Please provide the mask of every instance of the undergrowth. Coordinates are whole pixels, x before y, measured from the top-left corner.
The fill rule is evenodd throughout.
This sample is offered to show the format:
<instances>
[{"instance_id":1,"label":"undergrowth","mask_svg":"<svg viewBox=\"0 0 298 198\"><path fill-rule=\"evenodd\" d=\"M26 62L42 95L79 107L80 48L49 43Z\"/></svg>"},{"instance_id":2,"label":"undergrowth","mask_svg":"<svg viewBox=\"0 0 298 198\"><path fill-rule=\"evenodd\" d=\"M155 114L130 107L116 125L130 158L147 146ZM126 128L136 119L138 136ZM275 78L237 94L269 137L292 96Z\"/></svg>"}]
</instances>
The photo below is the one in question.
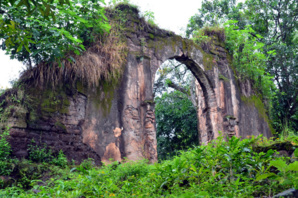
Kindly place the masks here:
<instances>
[{"instance_id":1,"label":"undergrowth","mask_svg":"<svg viewBox=\"0 0 298 198\"><path fill-rule=\"evenodd\" d=\"M271 149L265 152L255 152L254 147L260 143L261 137L241 140L239 138L233 137L226 141L221 137L206 146L195 147L188 151L184 151L173 159L154 164L148 164L145 160L136 162L128 161L120 163L116 162L100 167L94 167L90 160L72 169L68 168L63 169L63 177L49 180L40 185L39 181L32 181L33 190L25 190L19 187L9 187L0 192L0 197L252 197L271 196L290 188L298 188L298 149L295 150L292 159L278 155L277 152Z\"/></svg>"},{"instance_id":2,"label":"undergrowth","mask_svg":"<svg viewBox=\"0 0 298 198\"><path fill-rule=\"evenodd\" d=\"M70 167L66 157L61 150L58 154L54 153L44 145L44 147L39 147L32 142L29 146L28 153L29 154L28 159L17 159L12 156L12 149L8 141L9 135L9 126L2 131L0 127L0 189L9 186L14 186L21 189L28 189L32 188L32 181L39 181L46 180L50 177L59 177L63 173L62 169L69 169Z\"/></svg>"}]
</instances>

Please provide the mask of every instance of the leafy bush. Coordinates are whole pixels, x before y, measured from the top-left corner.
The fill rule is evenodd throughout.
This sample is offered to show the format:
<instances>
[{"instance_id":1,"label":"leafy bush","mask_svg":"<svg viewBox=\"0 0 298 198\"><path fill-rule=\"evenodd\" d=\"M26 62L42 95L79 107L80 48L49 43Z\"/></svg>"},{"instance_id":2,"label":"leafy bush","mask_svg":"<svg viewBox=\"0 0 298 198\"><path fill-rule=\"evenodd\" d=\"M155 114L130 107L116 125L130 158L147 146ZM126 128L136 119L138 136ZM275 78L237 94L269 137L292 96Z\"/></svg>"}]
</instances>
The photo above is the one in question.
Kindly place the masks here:
<instances>
[{"instance_id":1,"label":"leafy bush","mask_svg":"<svg viewBox=\"0 0 298 198\"><path fill-rule=\"evenodd\" d=\"M28 147L29 147L29 158L32 162L36 162L38 163L43 162L47 162L47 163L62 167L62 168L66 167L67 163L68 163L67 159L62 150L61 149L56 157L50 148L49 150L45 144L42 148L37 145L30 144ZM31 142L34 143L34 142L35 141Z\"/></svg>"},{"instance_id":2,"label":"leafy bush","mask_svg":"<svg viewBox=\"0 0 298 198\"><path fill-rule=\"evenodd\" d=\"M285 190L291 188L298 188L298 164L297 162L298 150L295 151L296 158L291 159L293 163L286 157L278 157L278 155L274 155L275 151L271 149L265 152L254 152L253 148L261 141L261 137L241 140L239 138L233 137L226 141L221 137L205 146L199 146L187 151L182 151L181 154L173 159L154 164L147 164L147 161L129 162L121 163L115 162L100 168L94 167L90 160L84 162L81 166L77 166L77 171L64 170L64 176L59 178L53 179L44 185L35 185L33 190L25 191L20 188L7 188L0 192L0 197L102 197L253 197L272 196Z\"/></svg>"},{"instance_id":3,"label":"leafy bush","mask_svg":"<svg viewBox=\"0 0 298 198\"><path fill-rule=\"evenodd\" d=\"M68 162L67 159L62 150L60 150L58 155L52 159L50 163L55 165L57 166L61 166L59 167L65 168Z\"/></svg>"},{"instance_id":4,"label":"leafy bush","mask_svg":"<svg viewBox=\"0 0 298 198\"><path fill-rule=\"evenodd\" d=\"M82 173L86 173L94 167L94 160L90 158L88 159L83 161L76 169L77 170Z\"/></svg>"},{"instance_id":5,"label":"leafy bush","mask_svg":"<svg viewBox=\"0 0 298 198\"><path fill-rule=\"evenodd\" d=\"M25 62L32 67L35 62L36 65L42 62L52 62L57 61L59 64L64 66L62 60L66 55L69 60L74 58L67 52L71 51L76 54L79 54L85 50L84 46L92 42L105 33L109 32L110 27L104 14L105 12L103 6L105 1L76 0L71 1L48 1L44 1L40 4L35 2L33 6L32 2L9 3L5 2L1 6L2 13L0 19L0 37L2 41L1 47L9 53L11 57ZM51 16L53 20L48 17Z\"/></svg>"},{"instance_id":6,"label":"leafy bush","mask_svg":"<svg viewBox=\"0 0 298 198\"><path fill-rule=\"evenodd\" d=\"M7 140L7 139L9 135L9 127L7 127L1 134L1 129L0 131L1 135L0 133L0 175L10 175L11 173L14 169L16 160L11 159L10 156L10 155L12 151L10 144Z\"/></svg>"},{"instance_id":7,"label":"leafy bush","mask_svg":"<svg viewBox=\"0 0 298 198\"><path fill-rule=\"evenodd\" d=\"M212 39L210 38L214 35L216 35L220 42L224 42L226 38L225 37L225 30L222 28L218 26L207 26L193 32L193 40L197 43L205 50L210 50L211 45L212 43Z\"/></svg>"},{"instance_id":8,"label":"leafy bush","mask_svg":"<svg viewBox=\"0 0 298 198\"><path fill-rule=\"evenodd\" d=\"M158 158L161 160L168 159L179 153L179 150L186 150L194 146L199 144L198 138L196 110L192 103L185 94L178 91L174 91L169 93L165 93L159 97L155 97L156 106L155 111L157 126L157 144Z\"/></svg>"},{"instance_id":9,"label":"leafy bush","mask_svg":"<svg viewBox=\"0 0 298 198\"><path fill-rule=\"evenodd\" d=\"M0 160L0 175L10 175L13 171L15 167L15 165L17 161L18 160L8 159L6 160Z\"/></svg>"},{"instance_id":10,"label":"leafy bush","mask_svg":"<svg viewBox=\"0 0 298 198\"><path fill-rule=\"evenodd\" d=\"M36 145L31 144L28 146L29 154L29 159L33 161L34 162L50 162L52 160L53 156L52 152L51 150L46 148L46 145L43 146L45 147L40 147Z\"/></svg>"},{"instance_id":11,"label":"leafy bush","mask_svg":"<svg viewBox=\"0 0 298 198\"><path fill-rule=\"evenodd\" d=\"M2 133L1 135L0 133L0 161L4 161L8 159L12 150L11 151L11 147L8 141L7 142L7 138L9 135L9 127L7 127Z\"/></svg>"}]
</instances>

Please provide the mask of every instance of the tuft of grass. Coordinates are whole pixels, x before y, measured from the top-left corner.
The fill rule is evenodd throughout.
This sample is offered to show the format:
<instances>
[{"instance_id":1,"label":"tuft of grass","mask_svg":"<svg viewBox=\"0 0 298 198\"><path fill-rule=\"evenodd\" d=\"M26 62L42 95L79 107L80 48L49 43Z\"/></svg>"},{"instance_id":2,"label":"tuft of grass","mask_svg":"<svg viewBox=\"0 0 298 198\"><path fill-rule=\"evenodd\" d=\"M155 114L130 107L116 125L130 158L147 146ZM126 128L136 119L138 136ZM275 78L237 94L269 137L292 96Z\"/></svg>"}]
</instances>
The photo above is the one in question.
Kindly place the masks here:
<instances>
[{"instance_id":1,"label":"tuft of grass","mask_svg":"<svg viewBox=\"0 0 298 198\"><path fill-rule=\"evenodd\" d=\"M203 28L202 29L201 31L205 32L204 33L204 35L211 37L209 36L213 36L216 35L218 38L220 42L225 42L226 37L225 34L224 28L222 28L218 26L207 26Z\"/></svg>"},{"instance_id":2,"label":"tuft of grass","mask_svg":"<svg viewBox=\"0 0 298 198\"><path fill-rule=\"evenodd\" d=\"M20 81L33 86L41 88L45 88L50 84L54 89L57 85L66 83L74 85L78 81L82 82L90 87L97 87L100 81L104 80L108 82L112 80L119 79L122 73L124 64L126 59L126 44L121 39L120 33L117 28L117 24L111 22L112 29L109 34L106 34L88 47L86 51L80 55L77 55L73 53L68 53L66 57L61 62L43 63L40 64L30 70L26 70L20 77Z\"/></svg>"},{"instance_id":3,"label":"tuft of grass","mask_svg":"<svg viewBox=\"0 0 298 198\"><path fill-rule=\"evenodd\" d=\"M207 26L198 30L193 33L193 38L196 43L197 43L201 46L203 50L208 51L211 49L212 41L212 37L216 39L218 39L219 42L225 42L225 37L226 39L224 28L222 28L218 26Z\"/></svg>"}]
</instances>

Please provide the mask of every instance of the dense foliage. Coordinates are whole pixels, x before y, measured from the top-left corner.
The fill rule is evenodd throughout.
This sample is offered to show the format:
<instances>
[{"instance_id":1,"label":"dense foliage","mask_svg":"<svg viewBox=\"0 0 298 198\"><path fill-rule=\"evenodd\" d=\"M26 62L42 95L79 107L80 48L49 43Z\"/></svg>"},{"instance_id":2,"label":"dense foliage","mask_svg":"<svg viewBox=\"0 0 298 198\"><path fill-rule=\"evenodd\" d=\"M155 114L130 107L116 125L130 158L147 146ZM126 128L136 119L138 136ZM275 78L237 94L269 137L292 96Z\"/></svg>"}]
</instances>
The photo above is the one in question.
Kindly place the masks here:
<instances>
[{"instance_id":1,"label":"dense foliage","mask_svg":"<svg viewBox=\"0 0 298 198\"><path fill-rule=\"evenodd\" d=\"M214 26L222 25L229 20L233 20L233 27L230 21L225 29L227 35L229 48L234 56L234 63L238 66L242 66L237 68L240 73L247 73L254 81L258 87L261 86L261 94L272 96L272 107L270 116L277 131L281 132L286 128L290 128L295 131L298 131L298 104L297 75L298 77L297 56L298 49L297 40L298 2L294 0L248 0L243 3L238 3L234 0L213 0L215 1L204 0L197 14L192 17L189 22L187 32L187 36L193 36L195 31L205 26ZM276 89L270 85L269 79L272 75ZM238 29L238 33L234 32ZM262 78L257 80L258 77Z\"/></svg>"},{"instance_id":2,"label":"dense foliage","mask_svg":"<svg viewBox=\"0 0 298 198\"><path fill-rule=\"evenodd\" d=\"M260 138L254 138L242 140L234 137L225 142L221 136L220 138L205 146L196 147L186 152L183 152L178 156L171 160L151 165L143 161L121 163L115 162L109 165L98 168L92 166L92 161L87 161L78 166L69 166L59 172L60 176L42 183L38 181L32 181L33 190L25 190L18 186L8 187L0 192L0 197L116 197L229 197L252 197L271 196L290 188L298 188L298 149L294 151L296 158L280 157L274 150L270 149L265 152L258 153L254 151L253 145L264 144ZM292 145L297 145L298 141L297 137L291 139Z\"/></svg>"},{"instance_id":3,"label":"dense foliage","mask_svg":"<svg viewBox=\"0 0 298 198\"><path fill-rule=\"evenodd\" d=\"M158 159L166 159L178 154L177 153L181 150L185 150L199 144L198 137L197 124L196 109L186 95L178 91L174 91L169 93L165 92L161 97L156 97L155 100L156 104L155 108L155 112L157 125L157 143Z\"/></svg>"},{"instance_id":4,"label":"dense foliage","mask_svg":"<svg viewBox=\"0 0 298 198\"><path fill-rule=\"evenodd\" d=\"M177 154L181 150L185 150L199 144L198 138L197 117L196 111L197 105L195 97L194 85L195 79L189 69L183 64L174 60L168 60L162 64L156 73L156 77L153 90L155 97L154 102L156 103L155 107L157 138L157 143L158 159L168 159Z\"/></svg>"},{"instance_id":5,"label":"dense foliage","mask_svg":"<svg viewBox=\"0 0 298 198\"><path fill-rule=\"evenodd\" d=\"M72 52L78 54L85 50L85 46L94 41L105 32L109 31L110 27L104 14L103 1L76 0L66 1L57 0L47 1L37 1L33 0L29 1L5 1L1 4L0 11L0 39L2 39L2 49L6 51L12 57L24 62L30 68L41 62L59 62L60 66L63 66L59 59L66 58L75 61L71 55L65 57L68 52Z\"/></svg>"},{"instance_id":6,"label":"dense foliage","mask_svg":"<svg viewBox=\"0 0 298 198\"><path fill-rule=\"evenodd\" d=\"M254 89L259 93L261 93L264 99L272 99L272 90L274 89L274 85L272 80L272 76L268 75L266 71L266 62L271 54L275 55L274 51L268 52L268 57L264 54L263 49L264 43L258 41L258 38L261 38L261 36L255 33L255 31L249 26L247 26L243 29L238 29L238 26L234 25L238 22L236 21L227 21L224 25L225 32L226 36L226 46L230 51L233 56L233 66L237 69L239 76L243 80L247 78L253 81ZM251 35L255 34L255 37Z\"/></svg>"}]
</instances>

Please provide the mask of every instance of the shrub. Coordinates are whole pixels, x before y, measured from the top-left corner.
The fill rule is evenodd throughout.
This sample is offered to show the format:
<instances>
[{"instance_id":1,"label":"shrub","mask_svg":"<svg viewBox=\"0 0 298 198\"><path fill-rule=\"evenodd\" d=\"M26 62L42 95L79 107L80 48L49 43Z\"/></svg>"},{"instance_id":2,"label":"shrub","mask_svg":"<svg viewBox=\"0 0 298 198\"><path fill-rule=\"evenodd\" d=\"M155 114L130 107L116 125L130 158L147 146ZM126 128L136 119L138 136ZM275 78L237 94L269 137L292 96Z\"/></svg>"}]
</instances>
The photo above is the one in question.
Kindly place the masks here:
<instances>
[{"instance_id":1,"label":"shrub","mask_svg":"<svg viewBox=\"0 0 298 198\"><path fill-rule=\"evenodd\" d=\"M16 161L17 163L17 160L9 159L8 159L4 161L0 160L0 175L10 175L13 171L15 167Z\"/></svg>"},{"instance_id":2,"label":"shrub","mask_svg":"<svg viewBox=\"0 0 298 198\"><path fill-rule=\"evenodd\" d=\"M11 147L8 141L7 142L7 138L9 135L9 127L8 127L2 132L4 133L0 134L0 161L4 161L8 159L12 150L11 151Z\"/></svg>"},{"instance_id":3,"label":"shrub","mask_svg":"<svg viewBox=\"0 0 298 198\"><path fill-rule=\"evenodd\" d=\"M45 147L38 147L40 146L30 144L28 147L29 147L29 159L34 162L49 162L51 161L53 157L52 152L51 150L46 148L46 145L43 146ZM35 141L31 142L34 143L34 142Z\"/></svg>"},{"instance_id":4,"label":"shrub","mask_svg":"<svg viewBox=\"0 0 298 198\"><path fill-rule=\"evenodd\" d=\"M67 159L62 150L60 150L58 156L52 159L53 160L49 163L56 165L57 166L61 166L59 167L65 168L68 162Z\"/></svg>"},{"instance_id":5,"label":"shrub","mask_svg":"<svg viewBox=\"0 0 298 198\"><path fill-rule=\"evenodd\" d=\"M80 172L84 174L87 174L88 170L91 170L94 166L95 164L93 159L89 158L90 159L85 160L76 168L75 169Z\"/></svg>"},{"instance_id":6,"label":"shrub","mask_svg":"<svg viewBox=\"0 0 298 198\"><path fill-rule=\"evenodd\" d=\"M275 151L271 149L265 152L255 152L253 148L262 138L254 138L241 140L240 138L233 137L225 141L225 138L220 137L207 145L196 147L187 151L182 151L181 154L173 159L154 164L147 164L147 161L125 162L120 163L116 162L99 168L93 166L93 161L89 159L85 161L75 169L79 171L74 171L67 169L63 170L65 174L63 177L57 177L48 182L43 185L35 185L33 190L24 192L21 188L8 188L0 192L0 197L114 197L265 197L271 197L274 195L290 188L297 188L298 168L297 158L293 158L294 162L285 157L278 157L278 155L274 155ZM298 149L293 153L298 158Z\"/></svg>"}]
</instances>

